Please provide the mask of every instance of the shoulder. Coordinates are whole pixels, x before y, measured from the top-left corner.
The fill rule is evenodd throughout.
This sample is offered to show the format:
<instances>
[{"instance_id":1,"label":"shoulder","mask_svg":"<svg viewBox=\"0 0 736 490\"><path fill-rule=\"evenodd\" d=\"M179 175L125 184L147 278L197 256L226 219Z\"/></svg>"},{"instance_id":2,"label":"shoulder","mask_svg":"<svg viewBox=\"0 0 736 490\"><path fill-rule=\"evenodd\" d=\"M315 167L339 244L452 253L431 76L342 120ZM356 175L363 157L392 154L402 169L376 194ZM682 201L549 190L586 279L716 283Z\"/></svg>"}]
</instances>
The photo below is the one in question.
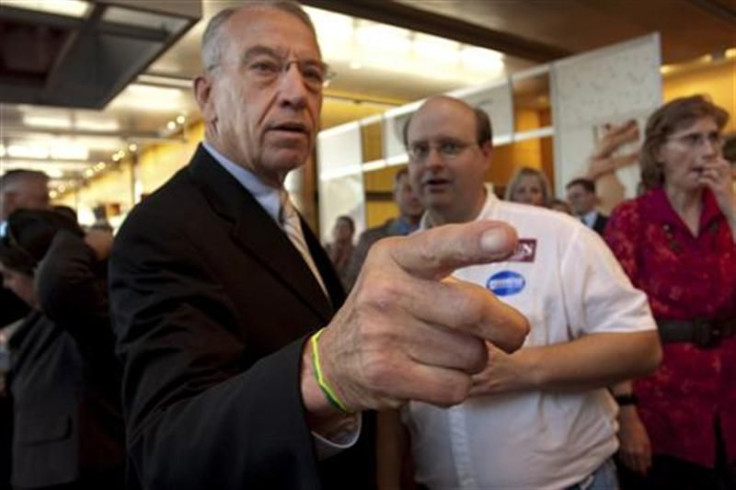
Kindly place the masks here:
<instances>
[{"instance_id":1,"label":"shoulder","mask_svg":"<svg viewBox=\"0 0 736 490\"><path fill-rule=\"evenodd\" d=\"M580 221L564 213L540 207L502 201L499 201L495 218L508 222L517 228L518 233L530 233L534 235L557 236L570 236L587 228ZM493 216L483 215L487 219L493 219Z\"/></svg>"},{"instance_id":2,"label":"shoulder","mask_svg":"<svg viewBox=\"0 0 736 490\"><path fill-rule=\"evenodd\" d=\"M361 234L359 239L359 243L366 243L371 244L376 241L389 235L389 228L393 222L393 220L390 220L385 223L381 225L371 228L367 229Z\"/></svg>"}]
</instances>

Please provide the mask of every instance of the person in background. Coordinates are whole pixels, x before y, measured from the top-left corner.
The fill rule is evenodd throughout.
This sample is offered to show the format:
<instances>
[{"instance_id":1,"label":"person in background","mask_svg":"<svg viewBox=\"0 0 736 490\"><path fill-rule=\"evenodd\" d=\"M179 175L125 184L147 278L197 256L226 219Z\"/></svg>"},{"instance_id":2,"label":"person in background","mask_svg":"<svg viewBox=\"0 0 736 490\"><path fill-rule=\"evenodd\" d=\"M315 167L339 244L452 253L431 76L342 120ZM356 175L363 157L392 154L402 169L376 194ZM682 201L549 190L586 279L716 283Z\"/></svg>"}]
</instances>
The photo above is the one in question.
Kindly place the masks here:
<instances>
[{"instance_id":1,"label":"person in background","mask_svg":"<svg viewBox=\"0 0 736 490\"><path fill-rule=\"evenodd\" d=\"M10 215L0 231L0 271L4 284L28 304L32 310L9 340L11 363L8 387L13 399L14 423L11 484L17 489L122 489L124 472L124 432L120 401L120 369L113 352L114 342L108 310L106 279L106 257L110 249L111 237L85 236L77 223L53 211L20 209Z\"/></svg>"},{"instance_id":2,"label":"person in background","mask_svg":"<svg viewBox=\"0 0 736 490\"><path fill-rule=\"evenodd\" d=\"M567 201L560 199L555 198L550 201L549 208L556 211L566 213L564 214L572 215L572 209Z\"/></svg>"},{"instance_id":3,"label":"person in background","mask_svg":"<svg viewBox=\"0 0 736 490\"><path fill-rule=\"evenodd\" d=\"M49 209L48 177L44 173L31 170L19 169L6 172L0 177L0 223L5 222L10 214L18 209ZM0 286L0 331L11 325L16 326L29 312L28 305L10 290ZM0 437L0 490L9 488L11 465L11 445L12 437ZM5 434L12 434L12 402L6 390L0 390L0 430ZM9 337L11 329L6 329L4 336ZM0 374L4 379L4 374Z\"/></svg>"},{"instance_id":4,"label":"person in background","mask_svg":"<svg viewBox=\"0 0 736 490\"><path fill-rule=\"evenodd\" d=\"M399 215L395 218L389 219L382 225L365 230L360 236L354 251L350 267L350 275L355 282L369 250L375 242L383 238L394 236L405 236L415 231L418 227L424 209L416 194L413 190L409 181L407 167L401 167L394 176L393 187L393 198L399 210Z\"/></svg>"},{"instance_id":5,"label":"person in background","mask_svg":"<svg viewBox=\"0 0 736 490\"><path fill-rule=\"evenodd\" d=\"M483 368L487 357L486 338L507 352L519 348L528 329L525 317L478 286L439 281L457 267L500 260L512 252L517 241L511 225L490 221L384 240L372 248L351 294L347 298L324 249L289 200L283 185L288 173L303 166L314 150L325 83L331 71L322 59L313 24L298 4L285 1L255 1L214 14L203 33L202 72L194 81L195 97L202 113L206 138L187 165L131 211L117 235L110 265L111 302L119 354L125 369L123 392L131 467L146 490L325 489L374 489L374 452L370 410L397 407L414 398L445 406L457 403L469 395L472 374Z\"/></svg>"},{"instance_id":6,"label":"person in background","mask_svg":"<svg viewBox=\"0 0 736 490\"><path fill-rule=\"evenodd\" d=\"M352 289L354 278L349 276L350 270L350 265L355 248L353 242L355 227L353 219L350 216L345 215L337 217L332 231L333 241L324 247L346 291Z\"/></svg>"},{"instance_id":7,"label":"person in background","mask_svg":"<svg viewBox=\"0 0 736 490\"><path fill-rule=\"evenodd\" d=\"M451 97L434 97L425 102L407 123L406 142L411 180L426 209L420 228L433 229L442 225L500 220L513 224L519 235L519 248L507 261L456 269L451 278L484 287L501 302L521 311L530 320L531 330L522 349L508 355L488 341L489 360L484 370L474 376L473 397L453 408L412 401L397 415L387 411L379 415L379 484L381 489L399 488L402 457L411 445L416 481L430 490L459 489L544 489L582 488L608 490L616 488L616 472L611 457L618 447L615 431L616 404L606 388L609 383L628 378L629 374L652 372L660 358L659 342L645 295L634 289L601 239L575 219L544 208L500 201L483 184L492 160L492 130L487 114Z\"/></svg>"},{"instance_id":8,"label":"person in background","mask_svg":"<svg viewBox=\"0 0 736 490\"><path fill-rule=\"evenodd\" d=\"M539 170L529 167L520 167L514 174L507 186L505 194L505 201L520 203L543 207L548 207L551 196L551 192L548 180L544 174Z\"/></svg>"},{"instance_id":9,"label":"person in background","mask_svg":"<svg viewBox=\"0 0 736 490\"><path fill-rule=\"evenodd\" d=\"M597 210L598 199L596 193L596 185L594 181L586 178L577 178L569 182L566 186L567 198L570 203L574 213L587 227L593 229L600 235L602 235L609 217Z\"/></svg>"},{"instance_id":10,"label":"person in background","mask_svg":"<svg viewBox=\"0 0 736 490\"><path fill-rule=\"evenodd\" d=\"M0 222L4 222L11 213L18 209L48 209L50 206L48 188L48 177L43 172L22 169L7 171L0 179ZM28 311L27 305L11 292L4 288L0 288L0 329L24 317Z\"/></svg>"},{"instance_id":11,"label":"person in background","mask_svg":"<svg viewBox=\"0 0 736 490\"><path fill-rule=\"evenodd\" d=\"M628 399L619 416L622 464L643 478L624 472L626 488L659 489L735 489L734 468L736 452L736 203L731 185L729 164L721 155L723 140L721 133L729 114L700 95L672 100L653 113L647 123L641 161L641 175L648 192L636 199L624 202L613 211L605 235L605 239L636 287L647 293L657 324L664 351L663 364L654 374L615 387L614 392Z\"/></svg>"}]
</instances>

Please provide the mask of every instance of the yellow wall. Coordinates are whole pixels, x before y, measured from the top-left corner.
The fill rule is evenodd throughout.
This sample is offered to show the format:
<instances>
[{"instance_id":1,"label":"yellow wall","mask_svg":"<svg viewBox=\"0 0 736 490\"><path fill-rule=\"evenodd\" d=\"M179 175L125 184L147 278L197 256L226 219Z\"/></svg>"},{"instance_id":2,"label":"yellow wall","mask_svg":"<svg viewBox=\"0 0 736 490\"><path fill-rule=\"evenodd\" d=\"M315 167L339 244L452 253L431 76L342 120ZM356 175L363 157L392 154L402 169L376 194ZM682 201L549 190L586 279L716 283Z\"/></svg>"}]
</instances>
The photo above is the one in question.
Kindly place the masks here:
<instances>
[{"instance_id":1,"label":"yellow wall","mask_svg":"<svg viewBox=\"0 0 736 490\"><path fill-rule=\"evenodd\" d=\"M203 123L198 123L187 129L186 141L161 143L148 148L140 156L137 169L137 175L143 194L150 194L168 180L174 173L187 164L203 136Z\"/></svg>"},{"instance_id":2,"label":"yellow wall","mask_svg":"<svg viewBox=\"0 0 736 490\"><path fill-rule=\"evenodd\" d=\"M717 64L712 64L700 69L680 74L673 74L664 78L663 87L663 96L665 101L669 101L675 98L697 94L708 94L714 103L722 107L729 112L731 116L726 132L736 131L736 57Z\"/></svg>"}]
</instances>

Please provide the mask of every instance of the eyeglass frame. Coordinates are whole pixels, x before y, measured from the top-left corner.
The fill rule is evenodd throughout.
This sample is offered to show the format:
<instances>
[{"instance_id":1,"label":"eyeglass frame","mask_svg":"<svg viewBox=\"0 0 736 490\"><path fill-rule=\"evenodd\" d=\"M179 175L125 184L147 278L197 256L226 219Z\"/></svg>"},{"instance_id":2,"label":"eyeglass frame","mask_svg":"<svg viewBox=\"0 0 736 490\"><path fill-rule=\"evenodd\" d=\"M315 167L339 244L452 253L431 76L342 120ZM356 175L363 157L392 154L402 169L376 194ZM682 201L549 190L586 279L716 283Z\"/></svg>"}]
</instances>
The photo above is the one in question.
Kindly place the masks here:
<instances>
[{"instance_id":1,"label":"eyeglass frame","mask_svg":"<svg viewBox=\"0 0 736 490\"><path fill-rule=\"evenodd\" d=\"M410 161L420 163L424 162L429 156L433 148L444 161L451 161L458 157L468 148L475 146L481 147L481 143L476 141L470 142L463 141L452 138L444 138L437 142L432 143L426 142L413 143L407 146L406 150ZM426 154L422 156L417 156L416 153L418 144L426 145ZM458 148L449 152L442 149L448 145L454 145Z\"/></svg>"},{"instance_id":2,"label":"eyeglass frame","mask_svg":"<svg viewBox=\"0 0 736 490\"><path fill-rule=\"evenodd\" d=\"M669 142L673 141L678 142L689 148L695 148L703 146L707 140L713 147L720 150L726 142L721 131L714 131L706 133L694 132L676 136L668 136L665 142Z\"/></svg>"}]
</instances>

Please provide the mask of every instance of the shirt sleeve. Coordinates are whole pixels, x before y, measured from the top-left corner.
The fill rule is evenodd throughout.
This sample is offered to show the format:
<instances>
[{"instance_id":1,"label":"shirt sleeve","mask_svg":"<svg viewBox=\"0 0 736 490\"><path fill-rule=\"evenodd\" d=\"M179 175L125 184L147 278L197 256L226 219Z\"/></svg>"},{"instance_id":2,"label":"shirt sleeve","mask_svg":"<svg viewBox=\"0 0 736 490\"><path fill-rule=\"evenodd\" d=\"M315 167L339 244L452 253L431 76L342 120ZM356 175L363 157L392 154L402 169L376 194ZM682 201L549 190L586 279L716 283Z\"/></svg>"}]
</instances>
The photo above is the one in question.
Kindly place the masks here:
<instances>
[{"instance_id":1,"label":"shirt sleeve","mask_svg":"<svg viewBox=\"0 0 736 490\"><path fill-rule=\"evenodd\" d=\"M570 325L572 336L577 337L588 334L614 332L631 332L651 330L656 328L646 296L643 292L635 289L614 256L600 237L592 230L579 226L571 237L561 262L562 272L565 282L564 300L571 317Z\"/></svg>"}]
</instances>

